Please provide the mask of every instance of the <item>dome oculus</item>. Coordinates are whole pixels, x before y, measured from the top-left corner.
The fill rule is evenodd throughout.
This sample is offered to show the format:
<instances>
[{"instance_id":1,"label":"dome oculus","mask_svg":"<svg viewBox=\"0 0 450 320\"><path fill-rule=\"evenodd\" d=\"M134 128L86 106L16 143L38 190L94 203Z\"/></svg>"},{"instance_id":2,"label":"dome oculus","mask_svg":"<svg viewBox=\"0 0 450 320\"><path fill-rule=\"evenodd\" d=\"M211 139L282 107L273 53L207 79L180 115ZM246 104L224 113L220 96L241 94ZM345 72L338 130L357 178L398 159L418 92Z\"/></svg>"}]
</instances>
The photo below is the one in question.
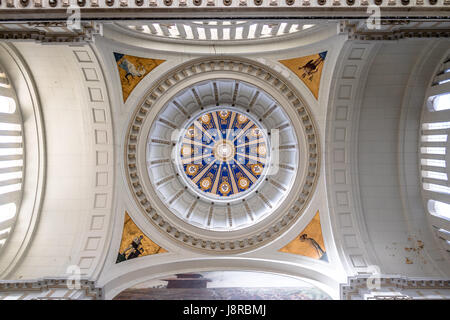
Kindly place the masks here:
<instances>
[{"instance_id":1,"label":"dome oculus","mask_svg":"<svg viewBox=\"0 0 450 320\"><path fill-rule=\"evenodd\" d=\"M258 183L263 179L269 159L268 140L264 130L259 123L243 112L225 108L221 108L213 111L206 111L186 124L185 129L180 136L179 149L177 153L178 167L181 176L196 192L213 200L224 200L240 198L255 188Z\"/></svg>"}]
</instances>

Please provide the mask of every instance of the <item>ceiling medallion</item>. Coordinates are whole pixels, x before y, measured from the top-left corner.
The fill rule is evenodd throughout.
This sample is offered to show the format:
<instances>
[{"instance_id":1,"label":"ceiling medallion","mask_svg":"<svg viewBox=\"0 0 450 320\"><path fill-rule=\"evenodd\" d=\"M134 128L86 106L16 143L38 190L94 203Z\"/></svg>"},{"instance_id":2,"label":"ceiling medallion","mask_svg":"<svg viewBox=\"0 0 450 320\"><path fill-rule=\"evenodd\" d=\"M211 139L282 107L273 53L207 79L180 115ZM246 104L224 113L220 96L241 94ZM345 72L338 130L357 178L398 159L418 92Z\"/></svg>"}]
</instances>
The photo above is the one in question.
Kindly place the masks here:
<instances>
[{"instance_id":1,"label":"ceiling medallion","mask_svg":"<svg viewBox=\"0 0 450 320\"><path fill-rule=\"evenodd\" d=\"M205 111L186 124L177 144L178 148L176 157L178 172L186 183L196 194L214 201L223 202L242 198L254 189L265 177L270 159L269 145L267 134L261 125L247 113L227 108L219 108L212 111Z\"/></svg>"}]
</instances>

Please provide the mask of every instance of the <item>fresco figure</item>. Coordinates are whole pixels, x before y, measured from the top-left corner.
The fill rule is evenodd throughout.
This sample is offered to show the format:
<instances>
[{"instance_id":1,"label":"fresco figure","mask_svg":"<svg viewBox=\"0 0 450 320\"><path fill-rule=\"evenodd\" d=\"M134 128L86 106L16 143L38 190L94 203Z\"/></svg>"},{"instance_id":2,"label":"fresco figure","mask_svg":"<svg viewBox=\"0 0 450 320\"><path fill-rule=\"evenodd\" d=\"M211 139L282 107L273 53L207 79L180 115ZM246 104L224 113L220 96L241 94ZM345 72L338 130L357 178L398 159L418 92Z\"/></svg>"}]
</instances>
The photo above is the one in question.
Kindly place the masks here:
<instances>
[{"instance_id":1,"label":"fresco figure","mask_svg":"<svg viewBox=\"0 0 450 320\"><path fill-rule=\"evenodd\" d=\"M145 256L168 252L163 248L155 243L148 237L139 228L133 221L127 212L125 210L124 228L123 226L122 238L120 246L118 249L118 255L116 261L118 263L132 259Z\"/></svg>"},{"instance_id":2,"label":"fresco figure","mask_svg":"<svg viewBox=\"0 0 450 320\"><path fill-rule=\"evenodd\" d=\"M116 262L116 263L135 258L142 254L145 251L142 247L142 243L143 235L138 236L140 237L135 237L128 247L121 252L120 251ZM130 249L131 251L127 256L127 253Z\"/></svg>"},{"instance_id":3,"label":"fresco figure","mask_svg":"<svg viewBox=\"0 0 450 320\"><path fill-rule=\"evenodd\" d=\"M133 252L140 251L141 248L138 247L142 246L142 243L143 235L138 236L140 237L135 237L131 243L122 253L126 255L126 252L131 249L133 249L129 255L127 256L127 260L128 258Z\"/></svg>"},{"instance_id":4,"label":"fresco figure","mask_svg":"<svg viewBox=\"0 0 450 320\"><path fill-rule=\"evenodd\" d=\"M316 99L318 99L321 77L327 54L327 50L319 53L311 55L289 59L283 60L279 60L279 62L296 74L301 81L307 86Z\"/></svg>"},{"instance_id":5,"label":"fresco figure","mask_svg":"<svg viewBox=\"0 0 450 320\"><path fill-rule=\"evenodd\" d=\"M123 102L125 102L133 90L147 74L151 72L152 70L165 61L165 60L138 57L124 54L122 53L113 52L117 68L119 72L119 77L122 89Z\"/></svg>"},{"instance_id":6,"label":"fresco figure","mask_svg":"<svg viewBox=\"0 0 450 320\"><path fill-rule=\"evenodd\" d=\"M321 260L329 261L328 260L326 254L326 253L321 247L317 241L312 238L308 237L309 236L305 233L299 236L299 240L302 242L306 242L310 244L316 251Z\"/></svg>"},{"instance_id":7,"label":"fresco figure","mask_svg":"<svg viewBox=\"0 0 450 320\"><path fill-rule=\"evenodd\" d=\"M119 65L120 69L121 68L126 71L125 78L129 84L130 82L129 76L131 76L134 80L134 77L142 77L146 72L145 68L142 66L137 67L127 59L125 57Z\"/></svg>"},{"instance_id":8,"label":"fresco figure","mask_svg":"<svg viewBox=\"0 0 450 320\"><path fill-rule=\"evenodd\" d=\"M312 81L313 77L316 72L318 72L318 66L324 62L327 52L321 52L323 53L319 53L319 57L318 58L309 60L307 63L297 69L302 70L303 70L303 75L302 73L301 78L304 78L308 76L308 80Z\"/></svg>"},{"instance_id":9,"label":"fresco figure","mask_svg":"<svg viewBox=\"0 0 450 320\"><path fill-rule=\"evenodd\" d=\"M312 218L308 224L299 235L294 238L294 239L279 250L280 252L284 252L294 254L305 256L310 258L324 261L328 263L328 259L320 222L320 215L318 210L316 215Z\"/></svg>"},{"instance_id":10,"label":"fresco figure","mask_svg":"<svg viewBox=\"0 0 450 320\"><path fill-rule=\"evenodd\" d=\"M139 249L135 249L131 252L130 253L127 257L126 259L129 260L137 257L144 252L144 249L142 248L137 248Z\"/></svg>"}]
</instances>

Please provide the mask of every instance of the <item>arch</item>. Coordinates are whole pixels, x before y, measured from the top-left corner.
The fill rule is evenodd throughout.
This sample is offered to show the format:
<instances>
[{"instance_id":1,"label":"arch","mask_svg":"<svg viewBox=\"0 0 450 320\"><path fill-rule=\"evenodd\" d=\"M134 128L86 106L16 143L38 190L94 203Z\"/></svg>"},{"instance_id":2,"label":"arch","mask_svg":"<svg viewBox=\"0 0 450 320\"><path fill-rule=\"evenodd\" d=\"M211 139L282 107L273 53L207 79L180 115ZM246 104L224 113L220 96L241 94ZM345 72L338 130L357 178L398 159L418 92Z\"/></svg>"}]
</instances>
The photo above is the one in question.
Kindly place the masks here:
<instances>
[{"instance_id":1,"label":"arch","mask_svg":"<svg viewBox=\"0 0 450 320\"><path fill-rule=\"evenodd\" d=\"M265 272L288 276L296 277L311 283L328 294L334 299L338 299L339 295L339 284L329 273L291 263L277 261L275 260L238 257L226 257L222 258L206 257L204 258L188 259L168 261L164 263L153 265L142 263L131 271L115 275L114 278L106 279L102 282L97 283L97 286L103 287L103 298L107 300L111 299L124 290L144 281L156 279L166 276L181 273L208 271L216 271L233 270L248 271Z\"/></svg>"},{"instance_id":2,"label":"arch","mask_svg":"<svg viewBox=\"0 0 450 320\"><path fill-rule=\"evenodd\" d=\"M422 108L420 123L419 151L418 155L419 161L419 173L422 187L421 190L423 205L427 213L427 218L436 243L441 249L443 255L449 264L448 255L450 248L450 188L449 184L450 166L450 140L448 139L450 132L450 88L450 50L440 50L441 59L433 71L425 93L425 101Z\"/></svg>"},{"instance_id":3,"label":"arch","mask_svg":"<svg viewBox=\"0 0 450 320\"><path fill-rule=\"evenodd\" d=\"M0 62L9 78L7 87L1 85L0 90L14 87L17 92L8 94L8 98L14 100L14 109L11 104L11 100L7 100L10 104L9 109L16 113L20 112L21 133L23 137L20 141L21 146L26 152L26 158L21 151L21 159L11 159L14 166L22 166L23 177L19 178L25 195L15 202L18 211L16 216L11 220L10 241L1 253L0 264L0 277L5 278L11 273L21 260L26 251L33 236L39 219L44 192L46 169L46 161L45 152L46 146L43 120L38 93L31 73L20 54L12 44L0 44ZM18 128L10 128L9 130L18 130Z\"/></svg>"}]
</instances>

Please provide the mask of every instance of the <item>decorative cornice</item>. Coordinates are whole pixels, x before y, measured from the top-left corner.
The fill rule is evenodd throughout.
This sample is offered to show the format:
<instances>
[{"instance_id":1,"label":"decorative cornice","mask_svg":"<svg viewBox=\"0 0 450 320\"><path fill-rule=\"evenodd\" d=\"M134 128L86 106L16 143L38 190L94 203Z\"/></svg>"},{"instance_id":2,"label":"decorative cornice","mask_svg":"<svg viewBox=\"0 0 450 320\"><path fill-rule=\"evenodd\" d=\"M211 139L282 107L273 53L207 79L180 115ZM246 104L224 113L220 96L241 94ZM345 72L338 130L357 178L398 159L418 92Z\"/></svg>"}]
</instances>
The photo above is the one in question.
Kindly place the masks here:
<instances>
[{"instance_id":1,"label":"decorative cornice","mask_svg":"<svg viewBox=\"0 0 450 320\"><path fill-rule=\"evenodd\" d=\"M162 78L155 82L134 112L128 131L125 143L125 168L128 182L137 204L141 210L158 229L176 241L187 246L204 251L229 253L240 252L257 247L280 235L301 215L312 195L316 185L319 173L320 160L318 132L310 111L304 103L302 98L289 83L267 67L247 60L221 57L195 60L184 64L169 72ZM213 72L234 72L257 78L265 82L270 86L278 90L298 113L308 149L306 174L302 181L301 191L292 208L285 210L285 214L258 234L246 236L232 241L217 241L202 239L195 235L180 230L152 207L149 197L144 188L142 179L139 175L139 165L137 155L139 136L149 134L141 130L152 106L158 104L159 99L174 85L200 74Z\"/></svg>"},{"instance_id":2,"label":"decorative cornice","mask_svg":"<svg viewBox=\"0 0 450 320\"><path fill-rule=\"evenodd\" d=\"M317 20L301 20L301 16L292 16L288 19L284 17L280 19L275 16L273 18L243 17L241 23L236 24L234 20L229 18L234 24L229 26L230 38L226 41L223 37L223 28L219 25L206 25L193 23L192 20L185 20L172 17L164 21L164 14L158 16L159 20L144 21L140 22L138 15L129 18L133 18L129 24L115 23L116 27L133 34L164 41L168 40L182 42L189 41L199 44L203 42L210 43L221 41L240 44L244 41L260 41L264 42L271 41L275 38L289 39L303 36L320 30L320 26L324 24ZM48 21L48 17L35 22L8 22L8 16L3 19L0 12L0 36L0 40L11 41L34 41L49 44L82 44L94 41L94 36L103 34L103 21L94 21L96 17L90 17L88 12L79 15L84 19L80 21L80 29L74 29L67 23L70 17L66 14L54 19L56 20ZM407 19L401 17L380 17L380 28L372 30L367 28L365 20L369 17L367 13L358 17L336 18L340 20L339 33L347 35L349 40L395 40L415 38L450 38L450 30L448 21L437 17L433 18ZM242 39L234 39L236 28L242 28ZM434 22L435 26L425 28L419 27L422 22ZM262 37L261 32L267 25L270 30L271 35L266 34ZM159 24L162 34L158 34L152 24ZM311 28L301 30L303 24L316 24ZM200 39L197 28L204 30L204 39ZM191 19L204 19L195 14L188 13ZM188 37L185 30L186 25L193 34ZM215 30L217 39L213 40L211 28ZM117 16L126 18L126 14L122 12ZM283 33L277 33L283 23ZM179 34L175 37L171 32L175 30ZM250 26L254 28L250 37ZM28 15L23 10L24 18ZM114 18L105 17L106 21ZM297 27L293 32L290 27ZM30 21L36 18L30 16Z\"/></svg>"},{"instance_id":3,"label":"decorative cornice","mask_svg":"<svg viewBox=\"0 0 450 320\"><path fill-rule=\"evenodd\" d=\"M348 17L367 18L369 14L367 12L368 7L376 5L389 15L397 17L416 16L429 16L429 13L445 17L445 12L450 6L450 1L446 0L386 0L382 1L364 0L357 1L353 0L89 0L79 0L75 1L67 0L5 0L0 3L0 8L8 13L23 14L30 14L34 19L39 18L44 19L50 15L54 18L67 18L67 9L75 8L80 9L85 19L100 18L118 19L123 18L147 18L162 15L173 16L178 14L183 15L187 13L204 18L225 17L231 14L235 17L259 17L262 13L266 17L279 17L296 15L298 17L319 18L328 17ZM1 13L0 17L6 14Z\"/></svg>"},{"instance_id":4,"label":"decorative cornice","mask_svg":"<svg viewBox=\"0 0 450 320\"><path fill-rule=\"evenodd\" d=\"M0 40L11 41L25 40L46 43L62 44L73 43L82 44L93 41L93 35L102 33L102 24L94 22L84 22L80 24L81 30L70 30L66 21L57 21L55 22L35 22L13 23L0 23Z\"/></svg>"},{"instance_id":5,"label":"decorative cornice","mask_svg":"<svg viewBox=\"0 0 450 320\"><path fill-rule=\"evenodd\" d=\"M413 289L417 290L424 289L443 289L450 290L450 279L426 279L412 278L400 276L381 276L377 279L375 276L361 275L357 276L349 277L346 284L340 284L340 298L343 300L351 300L352 298L363 299L360 294L360 290L369 292L374 296L370 299L377 299L378 297L381 299L411 299L411 297L404 295L391 295L387 296L384 294L377 295L376 290L370 291L367 287L368 282L372 283L374 280L379 281L380 289L385 288L383 289L392 288L400 291L407 289Z\"/></svg>"},{"instance_id":6,"label":"decorative cornice","mask_svg":"<svg viewBox=\"0 0 450 320\"><path fill-rule=\"evenodd\" d=\"M340 27L340 32L348 34L348 40L362 40L366 41L369 40L374 41L372 40L384 41L417 38L450 38L450 28L433 28L425 29L412 27L409 20L380 20L380 24L384 27L380 29L370 30L366 28L359 28L358 25L347 21L342 21ZM398 27L394 29L382 29L384 28L393 26Z\"/></svg>"},{"instance_id":7,"label":"decorative cornice","mask_svg":"<svg viewBox=\"0 0 450 320\"><path fill-rule=\"evenodd\" d=\"M331 7L345 9L351 9L355 11L363 9L366 10L369 5L376 5L381 8L436 8L445 7L450 5L450 1L446 0L418 0L414 1L406 0L394 0L382 1L375 0L372 4L368 1L362 0L357 3L352 0L257 0L180 0L176 1L168 0L108 0L104 1L94 0L89 1L83 0L74 1L68 0L52 0L48 1L36 0L6 0L1 5L1 7L12 9L25 9L29 8L50 9L57 10L62 8L75 7L84 9L91 8L105 9L124 8L166 7L187 8L211 7L224 8L246 7L259 8L269 8L273 9L279 7L300 7L314 9L326 9Z\"/></svg>"},{"instance_id":8,"label":"decorative cornice","mask_svg":"<svg viewBox=\"0 0 450 320\"><path fill-rule=\"evenodd\" d=\"M71 298L64 296L52 297L52 290L57 289L65 289L69 294L75 290L84 293L84 299L102 299L103 295L103 289L97 287L95 282L90 280L84 279L79 280L77 289L73 289L69 280L65 278L39 278L41 279L29 280L16 280L12 281L0 280L0 300L6 295L19 292L22 293L21 299L41 300L71 300ZM31 296L28 299L27 296Z\"/></svg>"}]
</instances>

